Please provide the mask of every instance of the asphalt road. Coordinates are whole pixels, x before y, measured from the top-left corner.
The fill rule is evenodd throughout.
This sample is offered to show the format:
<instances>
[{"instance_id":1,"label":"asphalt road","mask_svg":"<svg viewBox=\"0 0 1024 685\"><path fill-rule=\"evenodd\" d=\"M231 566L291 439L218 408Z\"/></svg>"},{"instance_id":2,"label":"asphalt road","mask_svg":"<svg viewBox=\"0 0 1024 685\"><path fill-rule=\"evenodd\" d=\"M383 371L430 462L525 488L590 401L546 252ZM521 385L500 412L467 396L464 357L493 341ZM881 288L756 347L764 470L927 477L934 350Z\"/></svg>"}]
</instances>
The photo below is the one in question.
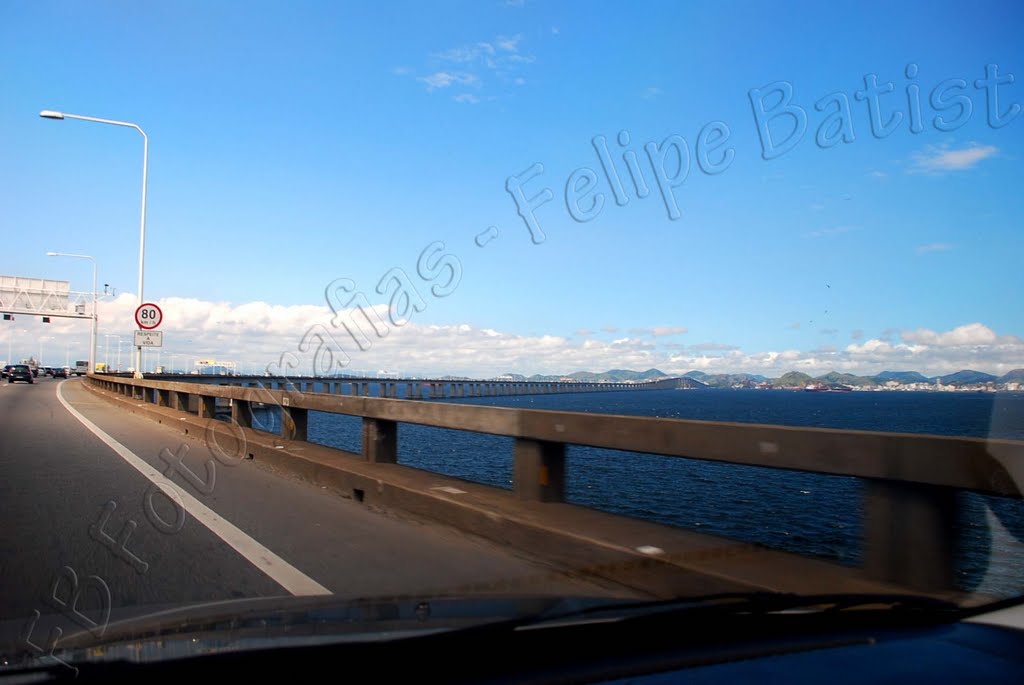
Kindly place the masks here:
<instances>
[{"instance_id":1,"label":"asphalt road","mask_svg":"<svg viewBox=\"0 0 1024 685\"><path fill-rule=\"evenodd\" d=\"M354 598L477 593L605 595L608 589L558 577L557 570L456 531L374 511L303 482L271 473L252 461L230 466L215 461L212 479L204 466L213 456L203 444L141 417L126 415L84 389L80 380L41 379L32 384L0 384L0 655L28 640L43 647L49 637L109 621L187 604L240 598L331 593L341 598ZM179 468L169 477L180 489L174 501L155 484L168 469L171 455L184 455Z\"/></svg>"}]
</instances>

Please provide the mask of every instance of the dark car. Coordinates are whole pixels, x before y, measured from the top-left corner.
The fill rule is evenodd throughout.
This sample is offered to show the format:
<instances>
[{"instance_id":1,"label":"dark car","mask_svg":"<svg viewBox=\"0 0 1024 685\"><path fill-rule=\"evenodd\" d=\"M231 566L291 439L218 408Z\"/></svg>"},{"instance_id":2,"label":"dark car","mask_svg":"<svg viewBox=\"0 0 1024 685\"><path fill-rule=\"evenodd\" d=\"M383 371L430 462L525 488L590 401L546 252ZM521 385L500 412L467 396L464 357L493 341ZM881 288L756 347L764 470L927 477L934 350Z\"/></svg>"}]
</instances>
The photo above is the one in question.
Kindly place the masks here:
<instances>
[{"instance_id":1,"label":"dark car","mask_svg":"<svg viewBox=\"0 0 1024 685\"><path fill-rule=\"evenodd\" d=\"M55 367L57 368L53 368L51 374L54 379L59 378L68 378L67 369L59 367Z\"/></svg>"},{"instance_id":2,"label":"dark car","mask_svg":"<svg viewBox=\"0 0 1024 685\"><path fill-rule=\"evenodd\" d=\"M30 383L34 383L34 376L31 368L28 365L20 364L9 366L7 379L9 384L15 381L24 381Z\"/></svg>"},{"instance_id":3,"label":"dark car","mask_svg":"<svg viewBox=\"0 0 1024 685\"><path fill-rule=\"evenodd\" d=\"M0 378L7 378L9 373L9 370L14 366L10 364L7 365L3 366L2 372L0 372Z\"/></svg>"}]
</instances>

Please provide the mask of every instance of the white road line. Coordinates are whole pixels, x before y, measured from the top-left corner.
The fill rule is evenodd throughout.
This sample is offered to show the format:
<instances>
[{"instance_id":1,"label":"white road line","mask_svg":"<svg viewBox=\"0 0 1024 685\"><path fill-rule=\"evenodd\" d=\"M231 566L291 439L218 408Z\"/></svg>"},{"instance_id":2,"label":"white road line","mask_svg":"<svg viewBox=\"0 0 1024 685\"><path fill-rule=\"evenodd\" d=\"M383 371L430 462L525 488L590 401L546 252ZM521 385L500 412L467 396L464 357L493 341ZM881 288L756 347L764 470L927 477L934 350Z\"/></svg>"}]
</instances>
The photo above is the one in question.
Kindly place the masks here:
<instances>
[{"instance_id":1,"label":"white road line","mask_svg":"<svg viewBox=\"0 0 1024 685\"><path fill-rule=\"evenodd\" d=\"M66 380L58 385L56 396L66 410L130 465L150 481L165 491L172 489L180 505L198 521L234 549L257 568L295 596L330 595L330 591L289 564L271 551L163 476L160 472L102 430L70 405L63 396L62 387Z\"/></svg>"}]
</instances>

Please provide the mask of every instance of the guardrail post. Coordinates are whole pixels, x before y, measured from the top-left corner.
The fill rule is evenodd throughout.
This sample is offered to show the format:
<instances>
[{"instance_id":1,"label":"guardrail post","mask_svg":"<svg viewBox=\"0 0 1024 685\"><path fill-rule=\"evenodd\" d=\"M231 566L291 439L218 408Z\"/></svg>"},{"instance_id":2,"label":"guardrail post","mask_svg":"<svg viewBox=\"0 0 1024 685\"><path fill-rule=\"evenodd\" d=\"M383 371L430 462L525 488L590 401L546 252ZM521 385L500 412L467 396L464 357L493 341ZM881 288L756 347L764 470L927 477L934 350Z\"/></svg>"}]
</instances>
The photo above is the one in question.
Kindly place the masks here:
<instances>
[{"instance_id":1,"label":"guardrail post","mask_svg":"<svg viewBox=\"0 0 1024 685\"><path fill-rule=\"evenodd\" d=\"M398 459L397 438L397 425L396 421L368 418L364 417L362 423L362 450L365 461L376 463L397 463Z\"/></svg>"},{"instance_id":2,"label":"guardrail post","mask_svg":"<svg viewBox=\"0 0 1024 685\"><path fill-rule=\"evenodd\" d=\"M284 397L282 402L281 411L281 435L286 439L298 441L306 441L308 437L308 410L303 408L293 407L287 406L288 398Z\"/></svg>"},{"instance_id":3,"label":"guardrail post","mask_svg":"<svg viewBox=\"0 0 1024 685\"><path fill-rule=\"evenodd\" d=\"M162 407L168 407L170 403L169 398L170 391L163 389L157 389L156 394L157 406Z\"/></svg>"},{"instance_id":4,"label":"guardrail post","mask_svg":"<svg viewBox=\"0 0 1024 685\"><path fill-rule=\"evenodd\" d=\"M177 391L169 391L169 395L170 407L175 410L185 412L189 411L190 398L188 393Z\"/></svg>"},{"instance_id":5,"label":"guardrail post","mask_svg":"<svg viewBox=\"0 0 1024 685\"><path fill-rule=\"evenodd\" d=\"M871 577L925 591L947 590L954 587L957 507L956 494L952 488L914 483L869 479L866 483L864 533L865 572Z\"/></svg>"},{"instance_id":6,"label":"guardrail post","mask_svg":"<svg viewBox=\"0 0 1024 685\"><path fill-rule=\"evenodd\" d=\"M201 418L214 418L216 411L216 397L200 395L198 398L199 402L198 411L198 416Z\"/></svg>"},{"instance_id":7,"label":"guardrail post","mask_svg":"<svg viewBox=\"0 0 1024 685\"><path fill-rule=\"evenodd\" d=\"M231 411L232 421L241 428L252 428L252 419L251 402L246 400L233 399Z\"/></svg>"},{"instance_id":8,"label":"guardrail post","mask_svg":"<svg viewBox=\"0 0 1024 685\"><path fill-rule=\"evenodd\" d=\"M524 500L546 502L564 502L565 478L565 443L541 441L523 438L516 438L514 448L514 488L518 497Z\"/></svg>"}]
</instances>

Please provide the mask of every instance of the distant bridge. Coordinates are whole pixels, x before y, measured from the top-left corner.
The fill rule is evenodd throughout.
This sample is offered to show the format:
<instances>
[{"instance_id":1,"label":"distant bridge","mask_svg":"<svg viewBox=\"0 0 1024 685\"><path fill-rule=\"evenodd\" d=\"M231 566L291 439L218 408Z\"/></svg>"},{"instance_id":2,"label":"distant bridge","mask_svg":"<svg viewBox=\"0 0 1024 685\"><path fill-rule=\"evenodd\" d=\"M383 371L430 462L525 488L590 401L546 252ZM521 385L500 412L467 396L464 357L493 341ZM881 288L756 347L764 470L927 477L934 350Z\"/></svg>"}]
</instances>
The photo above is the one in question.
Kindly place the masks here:
<instances>
[{"instance_id":1,"label":"distant bridge","mask_svg":"<svg viewBox=\"0 0 1024 685\"><path fill-rule=\"evenodd\" d=\"M428 379L408 378L390 379L370 377L325 377L303 376L290 377L250 375L170 374L145 374L150 380L199 382L242 387L261 387L272 390L292 388L301 392L317 392L335 395L368 396L402 399L449 399L456 398L558 394L596 392L676 389L682 387L695 387L693 379L677 377L646 381L546 381L516 380ZM106 374L124 376L129 374Z\"/></svg>"}]
</instances>

